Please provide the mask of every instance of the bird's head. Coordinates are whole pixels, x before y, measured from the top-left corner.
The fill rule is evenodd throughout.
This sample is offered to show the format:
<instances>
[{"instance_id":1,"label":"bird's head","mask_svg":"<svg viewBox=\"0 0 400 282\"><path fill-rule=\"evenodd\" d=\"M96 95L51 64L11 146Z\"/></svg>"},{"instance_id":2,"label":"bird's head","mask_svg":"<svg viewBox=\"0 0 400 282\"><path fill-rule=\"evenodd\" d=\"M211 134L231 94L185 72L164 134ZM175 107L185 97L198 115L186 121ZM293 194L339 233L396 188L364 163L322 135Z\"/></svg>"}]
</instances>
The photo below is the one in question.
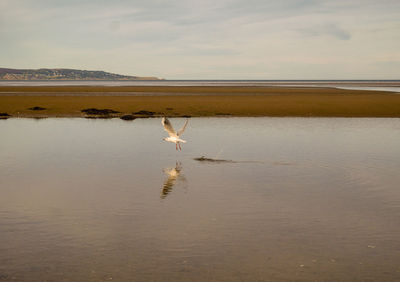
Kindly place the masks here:
<instances>
[{"instance_id":1,"label":"bird's head","mask_svg":"<svg viewBox=\"0 0 400 282\"><path fill-rule=\"evenodd\" d=\"M167 141L167 138L163 138L164 141Z\"/></svg>"}]
</instances>

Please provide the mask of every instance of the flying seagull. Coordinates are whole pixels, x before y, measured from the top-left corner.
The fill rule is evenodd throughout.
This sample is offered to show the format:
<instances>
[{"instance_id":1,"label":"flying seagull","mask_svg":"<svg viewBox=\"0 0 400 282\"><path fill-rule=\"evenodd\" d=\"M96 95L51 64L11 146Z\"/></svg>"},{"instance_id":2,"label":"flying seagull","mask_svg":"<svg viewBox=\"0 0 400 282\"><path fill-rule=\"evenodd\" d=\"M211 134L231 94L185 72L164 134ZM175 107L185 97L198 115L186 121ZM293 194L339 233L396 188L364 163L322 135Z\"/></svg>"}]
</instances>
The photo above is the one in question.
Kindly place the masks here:
<instances>
[{"instance_id":1,"label":"flying seagull","mask_svg":"<svg viewBox=\"0 0 400 282\"><path fill-rule=\"evenodd\" d=\"M185 143L187 142L179 137L183 134L183 133L188 123L188 118L182 128L177 132L176 133L170 122L166 117L163 117L162 119L162 123L165 129L169 135L169 137L162 139L168 142L172 142L175 143L176 147L176 150L178 150L178 146L180 151L181 149L180 142Z\"/></svg>"}]
</instances>

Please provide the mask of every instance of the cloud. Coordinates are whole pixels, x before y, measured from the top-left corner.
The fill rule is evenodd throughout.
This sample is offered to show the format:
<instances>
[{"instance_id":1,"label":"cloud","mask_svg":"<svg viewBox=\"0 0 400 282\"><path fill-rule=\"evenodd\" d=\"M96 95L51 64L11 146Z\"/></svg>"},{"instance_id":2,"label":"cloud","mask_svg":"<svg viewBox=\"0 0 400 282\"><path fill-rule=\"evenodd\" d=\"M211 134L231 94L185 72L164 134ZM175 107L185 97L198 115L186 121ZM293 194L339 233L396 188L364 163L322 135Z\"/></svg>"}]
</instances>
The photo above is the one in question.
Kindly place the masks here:
<instances>
[{"instance_id":1,"label":"cloud","mask_svg":"<svg viewBox=\"0 0 400 282\"><path fill-rule=\"evenodd\" d=\"M338 26L337 24L333 23L326 23L326 24L314 26L306 28L301 28L296 30L302 34L308 36L324 36L328 35L340 40L350 40L351 36L350 32Z\"/></svg>"},{"instance_id":2,"label":"cloud","mask_svg":"<svg viewBox=\"0 0 400 282\"><path fill-rule=\"evenodd\" d=\"M141 75L155 75L168 78L238 78L242 77L258 79L267 78L311 78L323 75L327 78L345 78L352 73L342 71L343 66L352 71L359 77L366 76L371 77L376 69L365 67L387 59L379 56L395 56L400 45L399 27L400 0L375 1L369 0L328 1L306 0L244 0L168 0L120 0L116 1L102 0L1 0L0 5L0 60L4 66L13 67L68 67L82 67L86 69L101 69L114 72ZM380 75L398 76L394 67L380 67Z\"/></svg>"}]
</instances>

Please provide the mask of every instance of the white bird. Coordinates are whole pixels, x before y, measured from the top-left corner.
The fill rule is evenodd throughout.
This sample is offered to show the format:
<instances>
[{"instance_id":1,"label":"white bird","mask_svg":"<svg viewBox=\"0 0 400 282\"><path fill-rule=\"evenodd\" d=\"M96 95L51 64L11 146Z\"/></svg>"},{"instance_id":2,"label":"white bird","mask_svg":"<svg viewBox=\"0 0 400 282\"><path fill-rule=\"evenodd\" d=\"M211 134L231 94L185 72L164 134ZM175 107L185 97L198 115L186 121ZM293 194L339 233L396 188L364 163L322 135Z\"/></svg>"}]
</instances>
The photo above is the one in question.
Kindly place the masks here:
<instances>
[{"instance_id":1,"label":"white bird","mask_svg":"<svg viewBox=\"0 0 400 282\"><path fill-rule=\"evenodd\" d=\"M162 139L165 140L165 141L175 143L176 147L176 150L178 150L178 145L180 151L181 149L180 143L186 143L186 141L180 138L180 137L183 133L188 123L188 118L182 128L177 132L176 133L170 122L166 117L163 117L162 119L162 123L165 129L169 135L170 136Z\"/></svg>"}]
</instances>

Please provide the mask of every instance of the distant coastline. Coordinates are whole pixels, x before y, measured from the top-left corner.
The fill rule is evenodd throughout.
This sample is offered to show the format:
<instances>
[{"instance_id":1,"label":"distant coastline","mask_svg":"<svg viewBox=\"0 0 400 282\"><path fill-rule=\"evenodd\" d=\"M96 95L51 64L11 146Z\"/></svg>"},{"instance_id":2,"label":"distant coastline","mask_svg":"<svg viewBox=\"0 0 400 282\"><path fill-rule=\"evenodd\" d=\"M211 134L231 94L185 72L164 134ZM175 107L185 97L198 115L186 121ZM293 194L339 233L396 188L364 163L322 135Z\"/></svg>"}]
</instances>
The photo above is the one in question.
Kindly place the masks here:
<instances>
[{"instance_id":1,"label":"distant coastline","mask_svg":"<svg viewBox=\"0 0 400 282\"><path fill-rule=\"evenodd\" d=\"M84 70L74 69L54 68L50 69L46 68L36 69L22 69L0 68L0 81L15 81L19 80L28 81L46 81L44 80L61 81L75 80L82 81L102 80L117 81L123 81L146 80L161 80L160 78L154 77L150 77L132 76L116 74L103 71L98 71Z\"/></svg>"}]
</instances>

